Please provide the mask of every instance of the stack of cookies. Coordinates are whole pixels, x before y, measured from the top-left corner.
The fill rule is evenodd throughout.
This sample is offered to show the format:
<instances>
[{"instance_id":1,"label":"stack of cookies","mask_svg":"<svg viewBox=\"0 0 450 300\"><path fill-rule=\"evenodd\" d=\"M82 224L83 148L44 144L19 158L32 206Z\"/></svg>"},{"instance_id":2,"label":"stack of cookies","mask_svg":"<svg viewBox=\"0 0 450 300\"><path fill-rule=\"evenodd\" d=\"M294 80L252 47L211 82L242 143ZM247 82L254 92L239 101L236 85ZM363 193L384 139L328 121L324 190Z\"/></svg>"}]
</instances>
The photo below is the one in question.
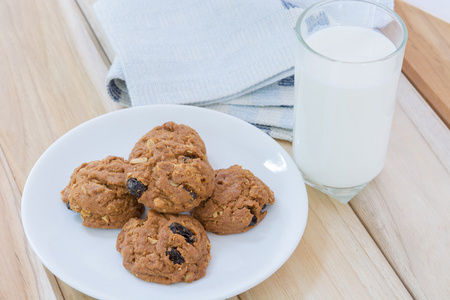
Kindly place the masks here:
<instances>
[{"instance_id":1,"label":"stack of cookies","mask_svg":"<svg viewBox=\"0 0 450 300\"><path fill-rule=\"evenodd\" d=\"M221 234L230 234L244 232L256 226L267 214L266 208L275 202L273 192L259 179L250 172L237 165L214 171L207 158L205 144L196 131L189 126L168 122L151 130L136 143L127 160L119 157L110 156L102 160L84 163L74 171L66 188L61 192L63 201L70 210L80 213L84 226L95 228L122 228L117 240L116 249L123 255L123 265L134 275L144 280L164 284L179 282L190 282L204 277L210 258L210 242L205 231ZM146 220L139 219L145 209L144 205L149 208ZM191 215L181 214L189 211Z\"/></svg>"}]
</instances>

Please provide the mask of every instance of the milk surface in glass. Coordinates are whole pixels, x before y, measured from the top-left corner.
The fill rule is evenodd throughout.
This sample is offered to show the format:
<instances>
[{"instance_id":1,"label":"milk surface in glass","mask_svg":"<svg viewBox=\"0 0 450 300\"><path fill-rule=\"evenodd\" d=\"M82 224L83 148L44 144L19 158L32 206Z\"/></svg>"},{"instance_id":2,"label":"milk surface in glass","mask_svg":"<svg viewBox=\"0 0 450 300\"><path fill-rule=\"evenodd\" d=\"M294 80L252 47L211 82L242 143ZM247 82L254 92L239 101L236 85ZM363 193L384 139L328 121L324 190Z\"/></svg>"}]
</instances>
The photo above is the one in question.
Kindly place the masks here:
<instances>
[{"instance_id":1,"label":"milk surface in glass","mask_svg":"<svg viewBox=\"0 0 450 300\"><path fill-rule=\"evenodd\" d=\"M297 50L295 78L296 96L293 152L299 168L306 177L323 185L339 188L348 188L368 183L380 172L384 164L395 103L396 92L401 67L396 60L383 59L397 49L388 38L376 31L356 26L335 26L323 29L311 35L306 42L313 52L299 45Z\"/></svg>"}]
</instances>

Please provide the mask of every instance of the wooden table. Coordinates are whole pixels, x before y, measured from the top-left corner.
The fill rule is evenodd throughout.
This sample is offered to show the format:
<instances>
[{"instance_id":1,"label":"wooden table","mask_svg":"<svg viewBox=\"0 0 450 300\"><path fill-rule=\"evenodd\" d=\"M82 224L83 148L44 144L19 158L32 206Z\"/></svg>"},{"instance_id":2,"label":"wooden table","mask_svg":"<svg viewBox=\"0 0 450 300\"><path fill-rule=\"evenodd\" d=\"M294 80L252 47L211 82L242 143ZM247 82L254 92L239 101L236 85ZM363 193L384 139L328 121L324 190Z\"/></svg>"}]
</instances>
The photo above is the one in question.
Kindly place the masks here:
<instances>
[{"instance_id":1,"label":"wooden table","mask_svg":"<svg viewBox=\"0 0 450 300\"><path fill-rule=\"evenodd\" d=\"M401 2L396 2L397 10L406 21L410 35L406 52L404 74L401 78L386 165L381 174L348 204L344 205L309 187L309 218L304 236L290 259L271 277L259 285L240 295L235 299L349 299L389 299L393 298L450 299L450 133L445 123L449 124L450 78L449 25ZM20 212L21 195L27 177L34 163L50 144L73 127L97 116L120 108L106 95L104 80L113 54L104 39L92 13L92 0L48 0L44 1L0 0L0 24L2 31L0 38L0 216L0 299L91 299L67 285L44 268L28 245L21 225ZM290 143L280 142L287 151L291 151Z\"/></svg>"}]
</instances>

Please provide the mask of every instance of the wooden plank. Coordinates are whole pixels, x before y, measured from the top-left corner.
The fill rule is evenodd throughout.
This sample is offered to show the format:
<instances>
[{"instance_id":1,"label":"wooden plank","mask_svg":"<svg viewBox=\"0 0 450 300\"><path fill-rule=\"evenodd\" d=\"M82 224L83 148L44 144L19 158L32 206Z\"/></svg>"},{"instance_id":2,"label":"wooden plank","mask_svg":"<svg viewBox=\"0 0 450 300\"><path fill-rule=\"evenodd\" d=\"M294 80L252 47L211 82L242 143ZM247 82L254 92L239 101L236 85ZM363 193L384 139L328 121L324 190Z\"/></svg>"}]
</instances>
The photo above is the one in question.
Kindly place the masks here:
<instances>
[{"instance_id":1,"label":"wooden plank","mask_svg":"<svg viewBox=\"0 0 450 300\"><path fill-rule=\"evenodd\" d=\"M0 4L0 25L4 30L0 40L0 104L0 143L3 157L2 167L12 174L8 181L1 171L1 185L2 217L1 231L3 241L10 241L9 245L2 245L2 267L0 287L0 299L79 299L81 294L69 287L49 273L49 278L35 255L28 247L24 237L19 230L11 231L11 228L21 228L19 211L22 191L27 175L38 158L52 142L73 127L98 115L119 108L109 98L104 87L104 80L107 70L104 59L91 40L81 18L77 5L72 1L58 1L32 2L24 0L2 0ZM14 203L14 207L5 205Z\"/></svg>"},{"instance_id":2,"label":"wooden plank","mask_svg":"<svg viewBox=\"0 0 450 300\"><path fill-rule=\"evenodd\" d=\"M77 7L73 1L46 1L45 4L29 3L25 0L9 1L0 2L0 24L5 30L0 41L0 60L2 64L0 71L1 86L0 135L1 139L9 142L3 149L20 188L24 185L26 177L37 158L55 139L75 126L100 114L119 108L108 96L104 87L104 80L107 70L101 55L92 43L79 17L73 15L76 11L67 6ZM77 106L77 111L70 107Z\"/></svg>"},{"instance_id":3,"label":"wooden plank","mask_svg":"<svg viewBox=\"0 0 450 300\"><path fill-rule=\"evenodd\" d=\"M420 96L410 85L406 78L402 76L399 87L398 102L394 119L386 165L381 174L352 200L350 204L412 295L417 299L444 299L450 297L450 261L448 257L450 246L450 206L448 201L450 193L450 132L447 128Z\"/></svg>"},{"instance_id":4,"label":"wooden plank","mask_svg":"<svg viewBox=\"0 0 450 300\"><path fill-rule=\"evenodd\" d=\"M110 43L105 40L106 36L101 26L98 21L92 8L93 3L97 0L88 1L82 0L75 0L84 16L85 20L87 21L91 28L92 36L99 44L102 50L108 58L110 64L114 61L115 54L114 50Z\"/></svg>"},{"instance_id":5,"label":"wooden plank","mask_svg":"<svg viewBox=\"0 0 450 300\"><path fill-rule=\"evenodd\" d=\"M45 269L33 253L26 240L21 224L20 209L21 197L12 173L7 164L3 151L0 146L0 216L0 235L2 242L0 249L0 299L63 299L58 287L57 283L54 277L47 278ZM37 282L35 278L41 278Z\"/></svg>"},{"instance_id":6,"label":"wooden plank","mask_svg":"<svg viewBox=\"0 0 450 300\"><path fill-rule=\"evenodd\" d=\"M448 127L450 127L450 86L448 83L450 79L450 24L444 21L426 13L415 7L400 0L395 0L395 10L401 17L407 26L409 32L409 36L406 48L403 68L403 72L430 105L441 118Z\"/></svg>"}]
</instances>

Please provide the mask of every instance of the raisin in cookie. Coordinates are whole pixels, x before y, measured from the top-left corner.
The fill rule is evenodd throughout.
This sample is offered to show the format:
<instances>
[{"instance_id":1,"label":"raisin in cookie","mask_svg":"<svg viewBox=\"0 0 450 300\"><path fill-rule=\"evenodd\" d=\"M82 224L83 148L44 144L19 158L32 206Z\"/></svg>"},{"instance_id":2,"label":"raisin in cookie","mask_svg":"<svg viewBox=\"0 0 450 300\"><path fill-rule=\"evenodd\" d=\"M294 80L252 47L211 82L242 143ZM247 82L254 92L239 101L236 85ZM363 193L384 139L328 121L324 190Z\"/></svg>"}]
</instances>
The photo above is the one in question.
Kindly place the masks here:
<instances>
[{"instance_id":1,"label":"raisin in cookie","mask_svg":"<svg viewBox=\"0 0 450 300\"><path fill-rule=\"evenodd\" d=\"M146 157L148 158L153 155L156 149L154 146L163 141L171 141L170 145L174 145L181 144L195 147L201 151L206 156L206 148L204 142L196 131L192 128L186 125L181 124L177 124L173 122L168 122L154 128L143 136L141 138L135 145L130 154L129 159L130 160L141 157Z\"/></svg>"},{"instance_id":2,"label":"raisin in cookie","mask_svg":"<svg viewBox=\"0 0 450 300\"><path fill-rule=\"evenodd\" d=\"M146 221L135 218L125 224L117 239L116 250L122 254L124 267L137 277L146 281L164 284L170 284L178 282L191 282L205 276L207 267L211 258L210 251L211 245L206 233L201 224L191 216L185 215L161 214L150 210Z\"/></svg>"},{"instance_id":3,"label":"raisin in cookie","mask_svg":"<svg viewBox=\"0 0 450 300\"><path fill-rule=\"evenodd\" d=\"M266 185L250 171L243 169L241 166L235 165L225 169L216 170L215 187L213 195L207 200L191 211L191 214L201 222L206 231L224 235L244 232L252 228L260 222L267 214L266 208L275 202L274 195L270 188Z\"/></svg>"},{"instance_id":4,"label":"raisin in cookie","mask_svg":"<svg viewBox=\"0 0 450 300\"><path fill-rule=\"evenodd\" d=\"M209 162L203 149L188 142L184 145L183 141L188 141L189 139L176 136L186 133L182 131L166 140L158 140L147 149L147 152L139 152L141 156L130 159L130 167L127 173L127 186L131 194L138 198L139 202L159 212L166 213L179 213L188 211L199 205L203 201L207 199L212 193L214 188L214 171ZM130 154L130 157L134 157L137 152ZM189 128L183 125L183 128Z\"/></svg>"},{"instance_id":5,"label":"raisin in cookie","mask_svg":"<svg viewBox=\"0 0 450 300\"><path fill-rule=\"evenodd\" d=\"M109 156L102 160L84 163L74 170L69 183L61 193L63 202L66 203L68 208L76 212L79 212L83 221L82 225L93 228L121 228L130 218L139 217L144 211L144 206L138 202L128 191L126 187L126 176L125 171L127 164L122 157Z\"/></svg>"}]
</instances>

